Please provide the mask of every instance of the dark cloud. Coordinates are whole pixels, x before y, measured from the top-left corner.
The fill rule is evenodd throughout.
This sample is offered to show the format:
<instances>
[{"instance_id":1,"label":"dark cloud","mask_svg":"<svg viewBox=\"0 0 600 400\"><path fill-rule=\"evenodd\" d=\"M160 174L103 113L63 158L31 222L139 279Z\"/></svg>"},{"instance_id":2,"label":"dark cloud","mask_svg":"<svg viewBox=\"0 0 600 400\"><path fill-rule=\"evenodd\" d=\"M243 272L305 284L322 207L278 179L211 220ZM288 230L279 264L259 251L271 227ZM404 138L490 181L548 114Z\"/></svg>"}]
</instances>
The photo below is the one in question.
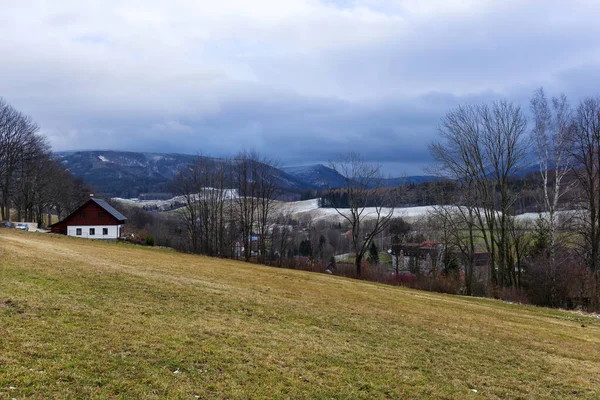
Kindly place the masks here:
<instances>
[{"instance_id":1,"label":"dark cloud","mask_svg":"<svg viewBox=\"0 0 600 400\"><path fill-rule=\"evenodd\" d=\"M217 3L176 0L168 7L156 0L140 4L108 0L100 9L74 0L58 0L52 9L35 7L34 1L9 2L0 15L0 54L0 95L36 119L57 150L80 149L111 149L232 155L244 148L253 148L288 165L326 162L340 153L357 150L369 161L382 163L386 171L396 175L422 173L421 167L431 161L426 145L435 138L442 115L459 104L487 102L506 97L528 109L528 98L534 89L542 84L550 94L564 92L574 101L600 92L600 27L595 20L600 8L597 2L495 1L329 0L325 1L305 0L243 2L226 0Z\"/></svg>"}]
</instances>

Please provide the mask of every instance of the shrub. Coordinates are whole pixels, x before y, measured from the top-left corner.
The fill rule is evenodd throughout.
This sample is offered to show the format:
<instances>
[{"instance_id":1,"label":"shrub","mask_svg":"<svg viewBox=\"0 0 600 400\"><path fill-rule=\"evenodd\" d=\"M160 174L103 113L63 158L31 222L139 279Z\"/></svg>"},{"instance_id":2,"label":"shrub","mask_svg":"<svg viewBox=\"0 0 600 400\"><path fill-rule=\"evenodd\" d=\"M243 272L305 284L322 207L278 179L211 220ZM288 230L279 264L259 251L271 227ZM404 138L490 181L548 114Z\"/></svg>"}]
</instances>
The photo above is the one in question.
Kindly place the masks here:
<instances>
[{"instance_id":1,"label":"shrub","mask_svg":"<svg viewBox=\"0 0 600 400\"><path fill-rule=\"evenodd\" d=\"M148 246L154 246L155 242L154 241L154 237L151 235L147 235L145 239L145 244Z\"/></svg>"}]
</instances>

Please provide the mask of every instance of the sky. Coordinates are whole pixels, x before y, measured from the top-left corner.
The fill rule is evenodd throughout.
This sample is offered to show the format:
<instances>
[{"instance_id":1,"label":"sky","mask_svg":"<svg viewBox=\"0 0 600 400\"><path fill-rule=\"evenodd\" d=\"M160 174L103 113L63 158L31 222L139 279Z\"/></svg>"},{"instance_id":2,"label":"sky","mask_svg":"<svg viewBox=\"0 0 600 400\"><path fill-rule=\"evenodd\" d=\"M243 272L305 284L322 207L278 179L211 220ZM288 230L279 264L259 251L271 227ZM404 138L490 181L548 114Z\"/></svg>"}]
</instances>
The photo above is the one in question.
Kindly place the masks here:
<instances>
[{"instance_id":1,"label":"sky","mask_svg":"<svg viewBox=\"0 0 600 400\"><path fill-rule=\"evenodd\" d=\"M230 156L243 149L253 149L285 166L324 163L348 151L359 152L366 161L380 163L387 174L394 176L424 174L422 167L432 162L426 146L437 137L441 118L460 104L481 104L504 98L519 104L527 111L531 92L542 85L550 96L564 92L574 104L584 97L600 95L600 2L592 0L247 0L45 0L0 0L0 97L35 119L55 150L104 149Z\"/></svg>"}]
</instances>

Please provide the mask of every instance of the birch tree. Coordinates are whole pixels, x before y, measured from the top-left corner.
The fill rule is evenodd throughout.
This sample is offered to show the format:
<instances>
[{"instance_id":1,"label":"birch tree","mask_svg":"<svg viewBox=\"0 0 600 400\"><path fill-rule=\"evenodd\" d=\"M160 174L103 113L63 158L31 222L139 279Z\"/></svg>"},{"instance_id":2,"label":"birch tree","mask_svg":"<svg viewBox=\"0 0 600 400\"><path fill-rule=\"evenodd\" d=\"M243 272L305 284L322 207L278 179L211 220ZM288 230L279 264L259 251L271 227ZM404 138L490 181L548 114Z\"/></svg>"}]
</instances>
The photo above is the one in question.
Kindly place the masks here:
<instances>
[{"instance_id":1,"label":"birch tree","mask_svg":"<svg viewBox=\"0 0 600 400\"><path fill-rule=\"evenodd\" d=\"M573 185L564 183L566 177L572 169L572 157L575 136L573 116L565 94L553 98L549 103L542 87L535 91L530 103L534 121L532 133L532 141L538 157L540 178L543 191L543 209L546 214L549 239L549 272L551 279L551 297L554 298L556 293L556 281L557 261L556 257L557 241L557 213L561 198L570 191Z\"/></svg>"}]
</instances>

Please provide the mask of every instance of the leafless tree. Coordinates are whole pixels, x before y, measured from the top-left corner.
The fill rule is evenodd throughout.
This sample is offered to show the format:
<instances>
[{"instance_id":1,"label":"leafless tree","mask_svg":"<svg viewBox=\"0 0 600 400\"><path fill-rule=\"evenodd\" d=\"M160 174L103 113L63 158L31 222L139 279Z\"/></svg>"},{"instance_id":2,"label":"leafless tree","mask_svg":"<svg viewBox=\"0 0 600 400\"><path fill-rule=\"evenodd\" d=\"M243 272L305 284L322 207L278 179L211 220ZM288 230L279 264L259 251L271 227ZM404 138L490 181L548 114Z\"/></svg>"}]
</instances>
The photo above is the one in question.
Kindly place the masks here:
<instances>
[{"instance_id":1,"label":"leafless tree","mask_svg":"<svg viewBox=\"0 0 600 400\"><path fill-rule=\"evenodd\" d=\"M265 264L267 255L267 244L271 222L274 201L279 190L275 176L275 170L277 163L270 159L263 157L258 157L256 168L257 223L258 243L258 261Z\"/></svg>"},{"instance_id":2,"label":"leafless tree","mask_svg":"<svg viewBox=\"0 0 600 400\"><path fill-rule=\"evenodd\" d=\"M23 165L23 157L30 157L29 150L33 148L35 143L39 138L35 135L39 129L37 125L30 117L23 114L15 109L0 97L0 184L2 219L10 219L10 210L14 184L14 178L19 172L19 167Z\"/></svg>"},{"instance_id":3,"label":"leafless tree","mask_svg":"<svg viewBox=\"0 0 600 400\"><path fill-rule=\"evenodd\" d=\"M257 217L257 187L255 178L257 174L256 173L257 164L255 160L259 156L254 152L244 151L235 156L235 173L236 185L238 192L238 196L236 200L237 214L237 220L239 224L239 229L241 234L243 247L244 251L243 255L245 261L250 261L252 254L252 249L254 228Z\"/></svg>"},{"instance_id":4,"label":"leafless tree","mask_svg":"<svg viewBox=\"0 0 600 400\"><path fill-rule=\"evenodd\" d=\"M180 213L185 224L192 252L197 252L211 256L223 256L225 251L226 208L231 202L231 191L227 187L226 180L230 164L225 160L216 160L199 154L196 161L178 175L174 185L178 194L183 196L185 205Z\"/></svg>"},{"instance_id":5,"label":"leafless tree","mask_svg":"<svg viewBox=\"0 0 600 400\"><path fill-rule=\"evenodd\" d=\"M14 186L12 190L13 196L13 204L17 211L17 220L37 221L39 227L43 225L43 220L44 212L52 208L52 201L55 194L55 187L57 178L65 168L59 162L53 159L49 145L43 136L36 136L37 141L31 143L30 147L24 149L22 153L21 164L18 168L13 182Z\"/></svg>"},{"instance_id":6,"label":"leafless tree","mask_svg":"<svg viewBox=\"0 0 600 400\"><path fill-rule=\"evenodd\" d=\"M235 157L235 181L238 192L238 196L236 200L237 219L244 249L244 260L248 262L254 252L253 247L254 243L257 257L260 262L265 262L267 246L267 239L274 200L278 190L275 174L276 170L274 161L262 156L257 152L244 150Z\"/></svg>"},{"instance_id":7,"label":"leafless tree","mask_svg":"<svg viewBox=\"0 0 600 400\"><path fill-rule=\"evenodd\" d=\"M488 106L462 106L448 113L444 119L440 131L441 140L430 145L430 151L439 164L441 172L448 177L458 181L467 182L477 205L473 210L478 230L483 238L491 260L490 271L491 283L508 286L516 284L514 269L512 265L512 250L509 237L513 205L518 195L511 190L510 182L516 173L523 168L528 147L526 132L526 120L520 108L512 103L501 101Z\"/></svg>"},{"instance_id":8,"label":"leafless tree","mask_svg":"<svg viewBox=\"0 0 600 400\"><path fill-rule=\"evenodd\" d=\"M55 212L59 220L65 217L73 211L84 201L89 198L90 194L96 191L85 183L81 177L74 177L65 167L57 169L52 176L52 184L50 187L51 192L50 209ZM51 219L49 216L48 220L50 224Z\"/></svg>"},{"instance_id":9,"label":"leafless tree","mask_svg":"<svg viewBox=\"0 0 600 400\"><path fill-rule=\"evenodd\" d=\"M283 259L287 257L288 250L292 245L296 239L296 234L291 226L287 225L280 225L273 228L272 238L272 242L273 248L279 253L277 266L281 267L282 265Z\"/></svg>"},{"instance_id":10,"label":"leafless tree","mask_svg":"<svg viewBox=\"0 0 600 400\"><path fill-rule=\"evenodd\" d=\"M383 177L380 170L380 166L367 163L356 152L340 156L335 160L330 162L330 167L344 177L345 185L341 190L347 194L349 204L347 210L334 202L331 204L340 216L350 224L352 246L355 253L355 264L357 276L361 276L362 261L373 239L386 228L393 216L395 203L393 197L394 191L384 186ZM367 228L366 220L372 221L371 226Z\"/></svg>"},{"instance_id":11,"label":"leafless tree","mask_svg":"<svg viewBox=\"0 0 600 400\"><path fill-rule=\"evenodd\" d=\"M573 188L572 184L562 184L572 168L572 158L575 134L575 127L572 114L566 97L563 93L558 97L552 98L550 106L542 87L535 91L531 101L531 108L534 119L534 126L532 132L532 137L537 153L543 193L543 203L548 222L549 246L549 276L556 277L556 269L557 227L558 223L556 215L561 198ZM556 284L552 283L552 291L555 291Z\"/></svg>"},{"instance_id":12,"label":"leafless tree","mask_svg":"<svg viewBox=\"0 0 600 400\"><path fill-rule=\"evenodd\" d=\"M595 278L595 301L598 301L600 266L600 98L585 98L579 105L576 112L575 144L573 149L574 165L574 173L582 196L580 219L581 236L583 240L583 256L586 263Z\"/></svg>"},{"instance_id":13,"label":"leafless tree","mask_svg":"<svg viewBox=\"0 0 600 400\"><path fill-rule=\"evenodd\" d=\"M444 252L444 263L458 262L464 268L465 280L465 294L469 296L473 294L473 286L475 266L476 242L478 227L476 216L479 211L477 206L475 194L470 180L462 180L456 183L460 189L450 194L439 194L443 200L433 207L432 215L438 220L443 238Z\"/></svg>"}]
</instances>

